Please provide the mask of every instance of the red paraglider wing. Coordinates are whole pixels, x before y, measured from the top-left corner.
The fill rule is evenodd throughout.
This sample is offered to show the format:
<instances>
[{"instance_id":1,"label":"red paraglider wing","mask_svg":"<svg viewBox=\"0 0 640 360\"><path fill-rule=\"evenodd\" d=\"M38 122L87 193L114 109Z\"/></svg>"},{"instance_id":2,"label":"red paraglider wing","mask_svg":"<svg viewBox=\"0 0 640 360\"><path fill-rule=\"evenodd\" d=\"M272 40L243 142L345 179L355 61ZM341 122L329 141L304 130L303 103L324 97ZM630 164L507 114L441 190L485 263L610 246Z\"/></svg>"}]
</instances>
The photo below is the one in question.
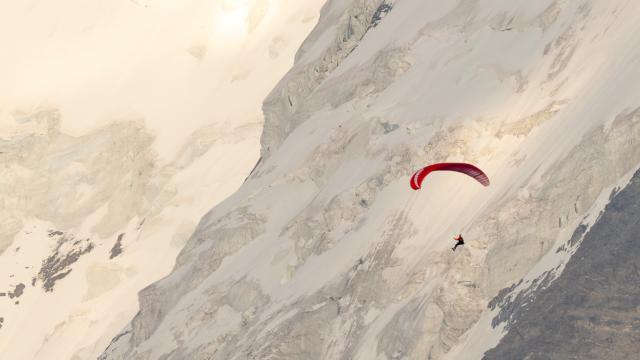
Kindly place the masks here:
<instances>
[{"instance_id":1,"label":"red paraglider wing","mask_svg":"<svg viewBox=\"0 0 640 360\"><path fill-rule=\"evenodd\" d=\"M434 171L453 171L462 173L472 177L483 185L488 187L490 183L488 176L480 169L473 165L465 163L439 163L437 164L430 165L419 170L411 177L410 184L413 189L416 190L420 189L423 181L425 177Z\"/></svg>"}]
</instances>

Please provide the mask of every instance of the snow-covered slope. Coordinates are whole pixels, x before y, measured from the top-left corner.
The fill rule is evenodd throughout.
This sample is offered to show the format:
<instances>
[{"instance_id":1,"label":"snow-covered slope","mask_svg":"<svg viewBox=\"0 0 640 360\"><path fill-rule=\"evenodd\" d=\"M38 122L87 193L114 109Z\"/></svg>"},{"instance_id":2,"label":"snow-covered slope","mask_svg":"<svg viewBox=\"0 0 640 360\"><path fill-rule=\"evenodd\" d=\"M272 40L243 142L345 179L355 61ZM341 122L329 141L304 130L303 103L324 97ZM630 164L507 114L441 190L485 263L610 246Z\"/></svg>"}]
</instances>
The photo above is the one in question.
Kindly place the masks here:
<instances>
[{"instance_id":1,"label":"snow-covered slope","mask_svg":"<svg viewBox=\"0 0 640 360\"><path fill-rule=\"evenodd\" d=\"M576 229L593 224L614 186L625 181L640 164L640 67L639 4L631 1L369 0L331 0L326 3L319 23L299 51L296 64L264 102L265 126L262 138L262 161L239 191L205 215L179 257L171 275L140 292L141 311L104 352L103 359L400 359L477 359L500 341L507 327L499 312L509 294L539 291L541 275L558 276L580 242L571 236ZM487 171L493 184L487 189L462 176L440 173L431 175L422 191L414 192L408 186L410 174L422 165L446 160L472 162ZM451 252L451 236L462 231L468 241L462 251Z\"/></svg>"},{"instance_id":2,"label":"snow-covered slope","mask_svg":"<svg viewBox=\"0 0 640 360\"><path fill-rule=\"evenodd\" d=\"M598 212L611 187L638 166L639 154L635 59L638 51L633 4L622 2L522 2L468 1L453 3L398 1L375 29L367 24L386 3L332 1L324 10L323 19L306 43L296 65L264 105L268 118L263 139L263 161L240 191L205 217L181 256L172 275L141 293L142 311L106 352L107 357L170 354L174 357L301 358L440 357L462 338L480 355L492 345L489 332L470 329L478 319L491 318L480 314L499 289L526 276L533 278L565 261L571 253L555 256L557 246L567 241L584 217ZM421 164L448 159L476 162L491 174L493 185L488 191L463 178L435 175L429 180L428 190L413 194L407 187L408 174ZM449 236L461 228L470 240L464 252L452 254L447 248ZM469 354L470 348L457 349L449 355Z\"/></svg>"},{"instance_id":3,"label":"snow-covered slope","mask_svg":"<svg viewBox=\"0 0 640 360\"><path fill-rule=\"evenodd\" d=\"M301 48L295 65L266 100L261 162L241 188L204 217L181 253L171 274L140 292L140 312L113 340L101 359L470 359L497 354L522 354L505 345L489 352L509 330L510 304L522 305L517 295L539 292L566 268L575 276L574 254L580 254L580 234L595 223L614 186L625 183L640 164L640 66L639 4L633 1L491 0L330 0L324 6L320 21ZM408 188L409 175L420 166L444 160L473 162L488 172L493 184L487 189L462 176L440 173L431 175L420 192ZM467 241L462 251L451 252L451 236L462 231Z\"/></svg>"},{"instance_id":4,"label":"snow-covered slope","mask_svg":"<svg viewBox=\"0 0 640 360\"><path fill-rule=\"evenodd\" d=\"M4 2L0 10L0 169L0 359L95 359L138 309L137 292L168 273L201 215L238 188L259 158L259 138L262 127L261 102L293 63L295 51L317 21L322 1L266 0L167 1L163 0Z\"/></svg>"}]
</instances>

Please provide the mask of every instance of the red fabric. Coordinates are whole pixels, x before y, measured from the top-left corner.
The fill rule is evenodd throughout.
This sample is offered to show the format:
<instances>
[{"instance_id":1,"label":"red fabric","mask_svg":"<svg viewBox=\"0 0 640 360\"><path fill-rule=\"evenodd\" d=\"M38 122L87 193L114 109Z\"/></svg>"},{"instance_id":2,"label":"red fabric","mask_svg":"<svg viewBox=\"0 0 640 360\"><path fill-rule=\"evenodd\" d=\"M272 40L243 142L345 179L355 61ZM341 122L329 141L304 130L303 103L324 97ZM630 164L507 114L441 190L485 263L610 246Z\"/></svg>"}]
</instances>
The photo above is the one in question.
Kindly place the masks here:
<instances>
[{"instance_id":1,"label":"red fabric","mask_svg":"<svg viewBox=\"0 0 640 360\"><path fill-rule=\"evenodd\" d=\"M435 171L452 171L462 173L472 177L486 187L490 185L489 179L485 173L474 165L463 163L438 163L436 164L430 165L419 170L411 177L410 184L413 189L417 190L421 188L424 178L432 172Z\"/></svg>"}]
</instances>

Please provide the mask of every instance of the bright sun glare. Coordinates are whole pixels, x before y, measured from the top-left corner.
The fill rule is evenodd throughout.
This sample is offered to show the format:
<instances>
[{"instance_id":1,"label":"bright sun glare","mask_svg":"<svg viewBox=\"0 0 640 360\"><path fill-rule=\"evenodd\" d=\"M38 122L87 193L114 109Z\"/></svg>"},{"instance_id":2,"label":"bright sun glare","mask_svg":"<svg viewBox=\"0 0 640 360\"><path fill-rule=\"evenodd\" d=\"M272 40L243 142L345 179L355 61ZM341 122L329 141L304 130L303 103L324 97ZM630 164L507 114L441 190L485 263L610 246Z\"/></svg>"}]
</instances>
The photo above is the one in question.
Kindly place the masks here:
<instances>
[{"instance_id":1,"label":"bright sun glare","mask_svg":"<svg viewBox=\"0 0 640 360\"><path fill-rule=\"evenodd\" d=\"M228 11L236 10L241 8L245 8L249 5L249 0L222 0L222 6L223 10Z\"/></svg>"},{"instance_id":2,"label":"bright sun glare","mask_svg":"<svg viewBox=\"0 0 640 360\"><path fill-rule=\"evenodd\" d=\"M216 22L221 32L228 36L236 36L244 34L246 30L246 21L249 11L250 0L222 0L221 5L221 9L216 18Z\"/></svg>"}]
</instances>

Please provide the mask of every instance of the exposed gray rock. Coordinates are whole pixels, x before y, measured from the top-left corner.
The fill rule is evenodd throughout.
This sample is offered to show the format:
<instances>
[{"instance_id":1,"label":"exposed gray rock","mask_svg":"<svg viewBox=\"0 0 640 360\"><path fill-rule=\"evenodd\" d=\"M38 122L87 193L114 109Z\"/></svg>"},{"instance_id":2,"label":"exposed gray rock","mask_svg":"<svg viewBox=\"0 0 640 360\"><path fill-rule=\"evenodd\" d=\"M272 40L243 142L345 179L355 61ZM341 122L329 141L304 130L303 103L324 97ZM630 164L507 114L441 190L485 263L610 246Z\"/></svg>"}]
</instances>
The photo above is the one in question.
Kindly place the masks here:
<instances>
[{"instance_id":1,"label":"exposed gray rock","mask_svg":"<svg viewBox=\"0 0 640 360\"><path fill-rule=\"evenodd\" d=\"M640 142L623 139L640 139L640 108L631 108L618 113L608 127L599 126L586 133L578 145L563 158L544 171L541 182L520 185L523 190L521 195L506 198L502 201L496 202L486 213L488 218L482 221L485 233L489 238L489 250L486 261L489 267L489 279L488 295L492 296L511 283L519 281L540 258L555 245L559 232L569 224L579 222L584 216L584 211L590 208L602 190L615 184L617 180L636 167L640 158ZM576 242L579 236L574 235L574 239L570 243ZM510 254L519 254L516 258Z\"/></svg>"},{"instance_id":2,"label":"exposed gray rock","mask_svg":"<svg viewBox=\"0 0 640 360\"><path fill-rule=\"evenodd\" d=\"M72 265L79 260L81 256L90 252L94 249L94 244L88 239L77 239L71 234L64 233L60 231L50 231L49 236L56 239L56 245L50 256L43 260L37 278L43 282L42 286L45 291L49 292L53 291L56 282L67 276L72 270Z\"/></svg>"},{"instance_id":3,"label":"exposed gray rock","mask_svg":"<svg viewBox=\"0 0 640 360\"><path fill-rule=\"evenodd\" d=\"M7 293L10 299L17 298L18 298L24 293L25 285L26 284L20 283L16 285L13 291Z\"/></svg>"},{"instance_id":4,"label":"exposed gray rock","mask_svg":"<svg viewBox=\"0 0 640 360\"><path fill-rule=\"evenodd\" d=\"M629 185L615 195L598 220L585 235L576 252L568 262L562 274L551 284L502 304L500 317L496 318L497 322L509 321L509 330L497 347L485 353L485 359L635 359L640 350L640 243L640 170L634 176ZM582 227L576 230L577 235L585 231Z\"/></svg>"},{"instance_id":5,"label":"exposed gray rock","mask_svg":"<svg viewBox=\"0 0 640 360\"><path fill-rule=\"evenodd\" d=\"M122 234L119 234L115 244L114 245L110 251L110 257L108 258L112 259L116 257L122 253L123 251L122 245L122 241L124 237L125 233L120 233Z\"/></svg>"},{"instance_id":6,"label":"exposed gray rock","mask_svg":"<svg viewBox=\"0 0 640 360\"><path fill-rule=\"evenodd\" d=\"M378 8L375 13L374 13L370 24L369 29L373 28L379 25L382 20L393 8L393 4L391 1L385 0Z\"/></svg>"}]
</instances>

